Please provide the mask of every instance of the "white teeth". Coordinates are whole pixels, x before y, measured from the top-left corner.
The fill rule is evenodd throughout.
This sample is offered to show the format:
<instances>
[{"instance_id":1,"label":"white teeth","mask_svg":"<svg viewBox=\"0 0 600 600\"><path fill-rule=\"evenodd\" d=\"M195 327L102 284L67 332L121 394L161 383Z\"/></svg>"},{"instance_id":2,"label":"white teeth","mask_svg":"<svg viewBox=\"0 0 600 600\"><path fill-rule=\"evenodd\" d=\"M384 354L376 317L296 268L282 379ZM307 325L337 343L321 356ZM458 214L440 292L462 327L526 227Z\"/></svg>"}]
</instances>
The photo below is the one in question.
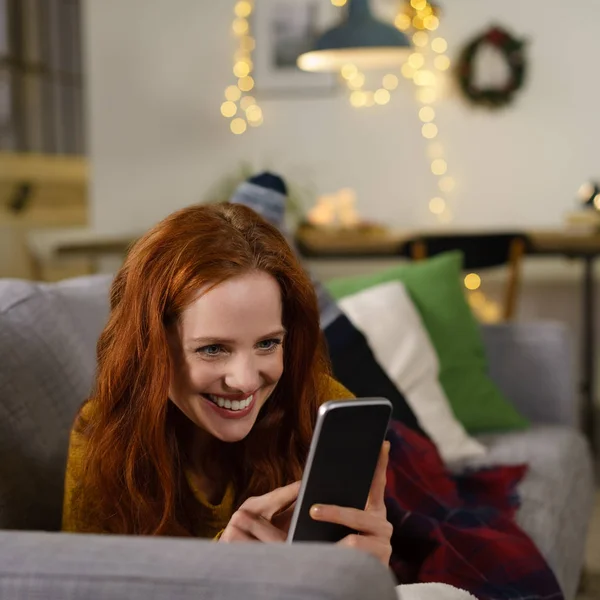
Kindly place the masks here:
<instances>
[{"instance_id":1,"label":"white teeth","mask_svg":"<svg viewBox=\"0 0 600 600\"><path fill-rule=\"evenodd\" d=\"M243 410L248 407L251 403L253 399L253 394L244 400L240 401L234 400L234 401L221 397L209 394L205 394L207 397L221 408L224 408L232 411L236 411Z\"/></svg>"}]
</instances>

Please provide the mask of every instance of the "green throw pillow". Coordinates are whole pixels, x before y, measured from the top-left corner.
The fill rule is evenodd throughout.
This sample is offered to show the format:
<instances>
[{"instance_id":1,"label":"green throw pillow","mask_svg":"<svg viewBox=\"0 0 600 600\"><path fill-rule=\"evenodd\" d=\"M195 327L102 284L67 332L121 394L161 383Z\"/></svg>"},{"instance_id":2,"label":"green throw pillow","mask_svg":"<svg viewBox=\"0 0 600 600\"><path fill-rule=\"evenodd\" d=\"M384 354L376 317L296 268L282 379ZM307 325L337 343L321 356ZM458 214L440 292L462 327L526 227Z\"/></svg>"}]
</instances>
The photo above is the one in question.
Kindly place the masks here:
<instances>
[{"instance_id":1,"label":"green throw pillow","mask_svg":"<svg viewBox=\"0 0 600 600\"><path fill-rule=\"evenodd\" d=\"M475 433L525 428L528 423L505 398L487 374L487 361L479 325L466 300L462 284L462 253L457 251L440 255L422 262L399 265L384 271L364 276L335 279L325 284L335 298L339 299L385 282L402 281L418 310L438 355L440 366L440 382L446 393L456 417L470 433Z\"/></svg>"}]
</instances>

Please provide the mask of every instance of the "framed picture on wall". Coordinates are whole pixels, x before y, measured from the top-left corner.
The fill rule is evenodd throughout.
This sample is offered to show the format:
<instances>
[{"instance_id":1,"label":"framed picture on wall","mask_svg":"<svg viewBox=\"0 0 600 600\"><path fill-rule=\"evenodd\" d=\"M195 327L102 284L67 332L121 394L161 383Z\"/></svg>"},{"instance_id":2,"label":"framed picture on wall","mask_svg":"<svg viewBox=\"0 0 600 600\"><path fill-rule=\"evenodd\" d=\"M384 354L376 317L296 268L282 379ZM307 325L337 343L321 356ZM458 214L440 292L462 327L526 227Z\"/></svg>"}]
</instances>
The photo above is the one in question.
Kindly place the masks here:
<instances>
[{"instance_id":1,"label":"framed picture on wall","mask_svg":"<svg viewBox=\"0 0 600 600\"><path fill-rule=\"evenodd\" d=\"M300 70L296 64L298 56L309 50L317 37L325 30L341 18L341 9L334 7L329 0L256 0L252 21L253 34L257 43L253 54L254 66L253 74L256 84L256 94L263 96L288 95L321 95L334 93L337 87L337 75L326 73L308 73Z\"/></svg>"}]
</instances>

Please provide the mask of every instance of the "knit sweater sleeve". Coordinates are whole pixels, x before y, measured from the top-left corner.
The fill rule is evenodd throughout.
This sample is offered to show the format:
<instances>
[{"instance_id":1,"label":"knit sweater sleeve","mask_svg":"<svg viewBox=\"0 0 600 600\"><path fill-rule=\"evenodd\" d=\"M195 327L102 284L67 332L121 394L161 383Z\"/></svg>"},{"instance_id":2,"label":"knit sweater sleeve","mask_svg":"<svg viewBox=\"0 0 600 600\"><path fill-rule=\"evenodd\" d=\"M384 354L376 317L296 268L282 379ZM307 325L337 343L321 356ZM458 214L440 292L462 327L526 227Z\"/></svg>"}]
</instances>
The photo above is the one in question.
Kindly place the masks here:
<instances>
[{"instance_id":1,"label":"knit sweater sleeve","mask_svg":"<svg viewBox=\"0 0 600 600\"><path fill-rule=\"evenodd\" d=\"M79 426L80 421L89 418L90 414L93 409L91 402L87 402L82 408L71 431L65 478L64 490L62 524L62 531L76 533L107 533L101 523L94 523L86 513L84 508L87 504L86 499L88 494L94 491L82 489L81 485L87 440Z\"/></svg>"},{"instance_id":2,"label":"knit sweater sleeve","mask_svg":"<svg viewBox=\"0 0 600 600\"><path fill-rule=\"evenodd\" d=\"M355 398L354 394L333 378L329 376L325 376L322 378L321 397L321 403L333 400L338 400L353 399Z\"/></svg>"}]
</instances>

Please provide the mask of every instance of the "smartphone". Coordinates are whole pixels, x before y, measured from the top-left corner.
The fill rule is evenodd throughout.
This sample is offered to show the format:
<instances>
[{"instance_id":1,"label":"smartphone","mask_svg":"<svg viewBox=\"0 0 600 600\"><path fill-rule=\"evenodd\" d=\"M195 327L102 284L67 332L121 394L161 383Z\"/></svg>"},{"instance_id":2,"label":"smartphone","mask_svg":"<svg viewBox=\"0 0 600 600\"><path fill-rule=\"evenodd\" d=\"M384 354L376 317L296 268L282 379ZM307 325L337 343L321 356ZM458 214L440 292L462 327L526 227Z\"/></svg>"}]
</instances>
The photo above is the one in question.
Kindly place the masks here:
<instances>
[{"instance_id":1,"label":"smartphone","mask_svg":"<svg viewBox=\"0 0 600 600\"><path fill-rule=\"evenodd\" d=\"M287 539L288 543L301 542L337 542L353 532L340 525L316 521L311 518L309 511L314 504L324 504L361 509L365 508L379 456L391 419L392 403L382 398L360 398L362 399L325 402L320 409Z\"/></svg>"}]
</instances>

